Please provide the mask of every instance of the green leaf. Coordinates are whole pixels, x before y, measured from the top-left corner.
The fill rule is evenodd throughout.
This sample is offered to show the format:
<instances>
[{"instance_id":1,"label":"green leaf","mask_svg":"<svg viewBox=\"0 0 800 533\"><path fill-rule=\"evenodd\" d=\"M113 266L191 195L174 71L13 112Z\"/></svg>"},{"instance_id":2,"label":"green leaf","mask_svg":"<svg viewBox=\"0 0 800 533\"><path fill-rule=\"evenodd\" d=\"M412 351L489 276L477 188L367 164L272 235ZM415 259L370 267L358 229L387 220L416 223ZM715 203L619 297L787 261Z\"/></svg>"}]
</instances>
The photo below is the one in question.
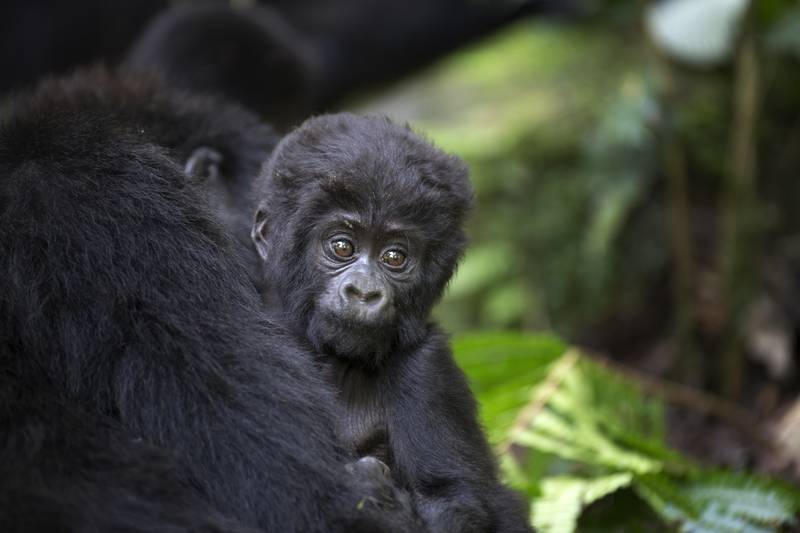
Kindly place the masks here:
<instances>
[{"instance_id":1,"label":"green leaf","mask_svg":"<svg viewBox=\"0 0 800 533\"><path fill-rule=\"evenodd\" d=\"M609 469L626 471L641 474L661 471L672 457L657 440L641 437L657 427L656 435L662 435L661 410L653 407L657 402L644 398L637 389L590 361L582 359L565 371L563 363L575 353L570 352L554 365L548 377L539 384L531 396L531 404L541 403L532 419L523 427L517 427L509 436L513 443L557 455L563 458ZM626 445L634 440L644 444L637 447ZM682 464L676 460L670 467L681 468ZM657 421L651 420L656 412Z\"/></svg>"},{"instance_id":2,"label":"green leaf","mask_svg":"<svg viewBox=\"0 0 800 533\"><path fill-rule=\"evenodd\" d=\"M747 532L758 533L779 530L781 526L794 523L798 507L797 492L776 482L749 475L710 471L706 471L689 479L674 478L661 475L639 477L635 483L636 489L666 521L680 525L681 531L719 533Z\"/></svg>"},{"instance_id":3,"label":"green leaf","mask_svg":"<svg viewBox=\"0 0 800 533\"><path fill-rule=\"evenodd\" d=\"M502 444L501 470L511 484L531 497L533 523L543 532L573 532L586 506L604 499L620 488L629 487L666 523L687 532L719 533L776 531L793 521L800 507L800 491L772 480L747 474L704 470L666 446L662 404L659 400L644 395L637 385L601 364L578 353L551 336L502 333L461 336L452 343L458 361L466 371L481 402L483 419L493 441Z\"/></svg>"},{"instance_id":4,"label":"green leaf","mask_svg":"<svg viewBox=\"0 0 800 533\"><path fill-rule=\"evenodd\" d=\"M508 430L521 409L529 400L532 389L546 376L550 366L565 350L565 344L551 335L538 335L514 333L484 333L459 336L453 340L453 350L455 358L468 377L481 407L481 417L491 442L498 443L505 439Z\"/></svg>"},{"instance_id":5,"label":"green leaf","mask_svg":"<svg viewBox=\"0 0 800 533\"><path fill-rule=\"evenodd\" d=\"M791 522L798 508L797 495L778 484L752 476L719 472L713 472L689 483L686 489L688 497L706 508L714 507L716 514L725 513L754 523L766 525L778 525Z\"/></svg>"},{"instance_id":6,"label":"green leaf","mask_svg":"<svg viewBox=\"0 0 800 533\"><path fill-rule=\"evenodd\" d=\"M543 492L548 491L542 498L534 503L532 510L532 522L542 533L570 533L575 531L578 518L582 508L581 504L582 488L579 484L567 484L555 487L549 482L554 480L549 480L542 483Z\"/></svg>"},{"instance_id":7,"label":"green leaf","mask_svg":"<svg viewBox=\"0 0 800 533\"><path fill-rule=\"evenodd\" d=\"M634 476L628 473L620 473L591 479L563 476L549 478L542 483L542 495L535 503L532 510L532 522L542 533L570 533L576 530L577 522L581 510L590 504L621 488L629 486Z\"/></svg>"}]
</instances>

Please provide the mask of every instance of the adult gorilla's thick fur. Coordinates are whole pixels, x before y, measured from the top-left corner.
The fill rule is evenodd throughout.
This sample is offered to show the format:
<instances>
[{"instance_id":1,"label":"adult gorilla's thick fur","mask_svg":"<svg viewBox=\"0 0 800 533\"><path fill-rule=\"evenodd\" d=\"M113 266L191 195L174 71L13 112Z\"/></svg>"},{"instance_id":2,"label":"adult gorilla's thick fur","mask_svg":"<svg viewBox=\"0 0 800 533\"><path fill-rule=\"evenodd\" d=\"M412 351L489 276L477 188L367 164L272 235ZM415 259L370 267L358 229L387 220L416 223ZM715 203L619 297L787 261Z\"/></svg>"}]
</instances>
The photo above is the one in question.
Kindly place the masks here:
<instances>
[{"instance_id":1,"label":"adult gorilla's thick fur","mask_svg":"<svg viewBox=\"0 0 800 533\"><path fill-rule=\"evenodd\" d=\"M408 129L381 117L361 117L345 113L312 118L280 142L265 169L261 203L252 233L262 264L267 295L278 294L277 307L299 337L315 346L320 373L338 390L337 427L342 440L349 443L362 455L374 456L386 462L398 483L411 491L418 510L429 531L437 533L527 532L527 514L518 497L499 483L493 456L477 421L476 406L465 379L452 357L446 338L430 320L430 312L451 277L467 242L462 227L473 197L462 160L442 152Z\"/></svg>"},{"instance_id":2,"label":"adult gorilla's thick fur","mask_svg":"<svg viewBox=\"0 0 800 533\"><path fill-rule=\"evenodd\" d=\"M0 130L0 530L6 533L40 531L414 531L391 491L350 475L342 465L353 459L337 443L326 407L333 401L292 340L264 317L259 297L240 258L239 243L228 234L205 199L205 192L183 169L184 158L197 146L212 146L226 154L231 176L252 172L270 149L272 136L248 113L206 100L170 94L140 77L117 77L101 71L43 84L32 97L13 102Z\"/></svg>"}]
</instances>

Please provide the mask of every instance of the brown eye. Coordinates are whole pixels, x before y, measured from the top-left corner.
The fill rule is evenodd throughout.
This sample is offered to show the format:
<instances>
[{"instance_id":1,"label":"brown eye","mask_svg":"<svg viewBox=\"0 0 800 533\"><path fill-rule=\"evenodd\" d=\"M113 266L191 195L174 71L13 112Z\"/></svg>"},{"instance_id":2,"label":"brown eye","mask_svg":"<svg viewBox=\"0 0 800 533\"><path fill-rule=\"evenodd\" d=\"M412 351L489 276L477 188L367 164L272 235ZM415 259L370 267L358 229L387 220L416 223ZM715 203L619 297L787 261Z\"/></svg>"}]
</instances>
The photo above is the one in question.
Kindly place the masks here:
<instances>
[{"instance_id":1,"label":"brown eye","mask_svg":"<svg viewBox=\"0 0 800 533\"><path fill-rule=\"evenodd\" d=\"M352 256L354 252L354 246L352 242L346 239L339 239L332 241L331 246L333 251L335 255L341 258L348 258Z\"/></svg>"},{"instance_id":2,"label":"brown eye","mask_svg":"<svg viewBox=\"0 0 800 533\"><path fill-rule=\"evenodd\" d=\"M385 252L381 257L381 261L387 265L394 268L398 268L403 266L406 262L406 255L399 250L392 249Z\"/></svg>"}]
</instances>

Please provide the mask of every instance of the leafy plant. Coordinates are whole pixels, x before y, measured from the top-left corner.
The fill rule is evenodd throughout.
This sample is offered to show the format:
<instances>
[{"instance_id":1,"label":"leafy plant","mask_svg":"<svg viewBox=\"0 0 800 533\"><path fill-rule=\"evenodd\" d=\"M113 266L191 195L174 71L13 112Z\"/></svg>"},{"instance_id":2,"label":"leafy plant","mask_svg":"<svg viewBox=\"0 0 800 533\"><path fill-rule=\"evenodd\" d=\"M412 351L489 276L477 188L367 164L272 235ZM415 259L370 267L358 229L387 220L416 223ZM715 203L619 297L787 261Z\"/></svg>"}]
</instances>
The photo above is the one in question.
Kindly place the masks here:
<instances>
[{"instance_id":1,"label":"leafy plant","mask_svg":"<svg viewBox=\"0 0 800 533\"><path fill-rule=\"evenodd\" d=\"M644 394L637 385L574 349L569 349L550 336L515 334L493 334L468 336L454 342L455 355L471 379L483 408L482 417L501 454L501 464L508 481L531 497L532 522L542 532L565 533L576 531L587 508L623 490L634 492L638 504L648 506L663 523L687 532L774 532L784 525L793 523L800 506L800 492L777 481L748 474L704 468L666 446L663 402ZM624 520L616 526L626 532Z\"/></svg>"}]
</instances>

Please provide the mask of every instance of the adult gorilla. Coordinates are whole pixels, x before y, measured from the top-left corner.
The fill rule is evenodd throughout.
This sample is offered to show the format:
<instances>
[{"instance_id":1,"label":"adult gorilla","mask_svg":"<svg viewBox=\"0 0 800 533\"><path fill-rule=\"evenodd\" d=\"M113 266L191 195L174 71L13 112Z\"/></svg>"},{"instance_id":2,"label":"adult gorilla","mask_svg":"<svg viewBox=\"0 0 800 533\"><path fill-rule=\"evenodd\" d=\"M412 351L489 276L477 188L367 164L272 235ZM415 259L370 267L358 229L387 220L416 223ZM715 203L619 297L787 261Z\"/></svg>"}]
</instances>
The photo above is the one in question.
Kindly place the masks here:
<instances>
[{"instance_id":1,"label":"adult gorilla","mask_svg":"<svg viewBox=\"0 0 800 533\"><path fill-rule=\"evenodd\" d=\"M151 81L98 71L44 84L30 97L13 103L0 128L0 448L0 531L416 531L405 497L382 480L342 466L353 458L337 444L326 407L335 403L288 335L265 319L236 240L226 232L199 181L218 172L234 182L253 170L271 147L272 136L248 113L210 101L166 92ZM216 155L198 163L209 146Z\"/></svg>"}]
</instances>

